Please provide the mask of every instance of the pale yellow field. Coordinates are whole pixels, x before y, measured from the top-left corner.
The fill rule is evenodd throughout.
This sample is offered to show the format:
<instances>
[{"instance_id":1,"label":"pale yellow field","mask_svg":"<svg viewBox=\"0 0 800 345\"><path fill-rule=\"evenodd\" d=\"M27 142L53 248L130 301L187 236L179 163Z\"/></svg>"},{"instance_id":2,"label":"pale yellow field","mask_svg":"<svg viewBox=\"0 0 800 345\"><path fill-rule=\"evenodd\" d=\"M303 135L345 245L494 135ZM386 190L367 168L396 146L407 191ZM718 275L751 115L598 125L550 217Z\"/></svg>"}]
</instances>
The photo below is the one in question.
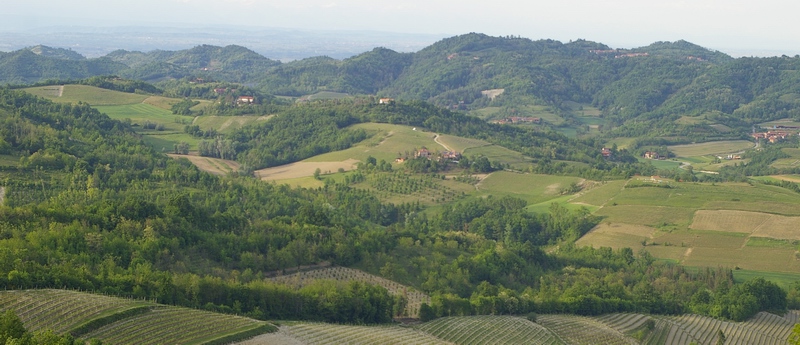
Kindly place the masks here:
<instances>
[{"instance_id":1,"label":"pale yellow field","mask_svg":"<svg viewBox=\"0 0 800 345\"><path fill-rule=\"evenodd\" d=\"M792 240L800 240L800 217L790 217L764 213L743 211L721 210L698 210L695 214L694 220L690 228L695 229L719 231L748 233L753 236Z\"/></svg>"},{"instance_id":2,"label":"pale yellow field","mask_svg":"<svg viewBox=\"0 0 800 345\"><path fill-rule=\"evenodd\" d=\"M215 158L187 155L169 154L167 155L173 158L186 158L201 170L202 170L215 175L227 175L228 173L238 171L240 167L239 163L234 161Z\"/></svg>"},{"instance_id":3,"label":"pale yellow field","mask_svg":"<svg viewBox=\"0 0 800 345\"><path fill-rule=\"evenodd\" d=\"M575 244L579 246L608 247L615 249L629 247L636 251L643 247L641 241L652 241L656 229L648 226L616 223L611 223L605 222L598 225L582 237Z\"/></svg>"},{"instance_id":4,"label":"pale yellow field","mask_svg":"<svg viewBox=\"0 0 800 345\"><path fill-rule=\"evenodd\" d=\"M738 249L720 248L694 248L691 253L685 260L683 264L690 266L727 267L738 267L742 269L781 272L796 272L800 271L800 262L795 255L796 251L791 249L783 249L759 247L743 247Z\"/></svg>"},{"instance_id":5,"label":"pale yellow field","mask_svg":"<svg viewBox=\"0 0 800 345\"><path fill-rule=\"evenodd\" d=\"M686 157L707 155L716 154L724 154L738 152L755 146L752 142L744 140L732 140L730 141L719 141L695 144L679 145L670 146L667 148L679 157Z\"/></svg>"},{"instance_id":6,"label":"pale yellow field","mask_svg":"<svg viewBox=\"0 0 800 345\"><path fill-rule=\"evenodd\" d=\"M271 181L295 178L309 176L313 176L316 169L320 169L321 173L336 172L340 167L346 171L356 169L356 164L360 161L353 159L349 159L341 162L297 162L281 166L263 169L255 171L255 176L260 179Z\"/></svg>"},{"instance_id":7,"label":"pale yellow field","mask_svg":"<svg viewBox=\"0 0 800 345\"><path fill-rule=\"evenodd\" d=\"M722 210L698 210L695 214L690 228L694 229L733 232L753 233L758 228L764 224L773 215L762 213L744 211Z\"/></svg>"}]
</instances>

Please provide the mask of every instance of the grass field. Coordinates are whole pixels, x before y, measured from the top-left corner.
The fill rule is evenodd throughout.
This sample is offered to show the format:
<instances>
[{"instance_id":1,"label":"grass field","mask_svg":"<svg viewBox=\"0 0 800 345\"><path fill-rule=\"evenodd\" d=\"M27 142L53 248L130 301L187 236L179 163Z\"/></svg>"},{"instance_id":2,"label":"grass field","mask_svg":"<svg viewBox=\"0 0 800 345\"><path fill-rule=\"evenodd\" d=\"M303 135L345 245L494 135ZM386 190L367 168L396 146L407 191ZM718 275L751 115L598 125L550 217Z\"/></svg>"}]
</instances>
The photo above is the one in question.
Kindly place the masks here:
<instances>
[{"instance_id":1,"label":"grass field","mask_svg":"<svg viewBox=\"0 0 800 345\"><path fill-rule=\"evenodd\" d=\"M511 150L501 146L495 145L487 145L489 146L484 146L469 148L464 151L462 155L469 156L483 156L490 157L490 160L510 165L512 167L519 170L526 170L531 163L531 159L516 151Z\"/></svg>"},{"instance_id":2,"label":"grass field","mask_svg":"<svg viewBox=\"0 0 800 345\"><path fill-rule=\"evenodd\" d=\"M120 120L130 119L134 126L138 125L140 129L146 121L164 126L164 131L178 131L182 132L185 126L192 123L194 118L191 116L183 116L172 114L171 110L166 110L149 104L141 103L136 104L103 106L95 106L98 111L107 114L110 118Z\"/></svg>"},{"instance_id":3,"label":"grass field","mask_svg":"<svg viewBox=\"0 0 800 345\"><path fill-rule=\"evenodd\" d=\"M468 149L486 146L492 145L492 144L482 140L460 137L449 135L440 135L438 140L447 146L454 150L458 152L463 152Z\"/></svg>"},{"instance_id":4,"label":"grass field","mask_svg":"<svg viewBox=\"0 0 800 345\"><path fill-rule=\"evenodd\" d=\"M141 103L146 99L150 97L149 95L128 93L104 89L91 86L79 85L66 85L62 86L48 86L28 88L22 89L23 91L61 103L76 103L80 101L87 103L93 106L114 105L124 105Z\"/></svg>"},{"instance_id":5,"label":"grass field","mask_svg":"<svg viewBox=\"0 0 800 345\"><path fill-rule=\"evenodd\" d=\"M488 194L499 196L511 196L525 200L530 204L535 204L545 202L557 198L561 196L561 190L569 187L571 183L580 183L582 179L575 177L558 176L534 174L525 174L503 171L498 171L491 174L480 183L479 190Z\"/></svg>"},{"instance_id":6,"label":"grass field","mask_svg":"<svg viewBox=\"0 0 800 345\"><path fill-rule=\"evenodd\" d=\"M305 160L307 162L333 162L353 159L364 162L370 155L379 161L382 159L392 163L400 155L408 154L413 157L414 149L425 147L433 152L445 150L433 140L435 133L427 132L407 126L399 125L371 123L365 123L352 126L353 129L363 129L374 136L348 149L315 156Z\"/></svg>"},{"instance_id":7,"label":"grass field","mask_svg":"<svg viewBox=\"0 0 800 345\"><path fill-rule=\"evenodd\" d=\"M752 142L744 140L733 140L729 141L719 141L695 144L679 145L670 146L667 148L679 157L687 157L708 155L733 153L742 151L749 148L752 148L754 144Z\"/></svg>"},{"instance_id":8,"label":"grass field","mask_svg":"<svg viewBox=\"0 0 800 345\"><path fill-rule=\"evenodd\" d=\"M598 247L605 246L614 248L629 247L635 250L643 248L657 258L679 262L683 265L738 268L763 271L786 272L800 271L800 261L796 255L797 245L800 235L796 230L800 214L800 194L779 187L760 184L728 183L713 184L693 183L670 183L670 188L642 187L631 188L635 182L613 181L596 187L575 198L570 202L601 206L594 214L603 217L600 224L578 241L579 245Z\"/></svg>"},{"instance_id":9,"label":"grass field","mask_svg":"<svg viewBox=\"0 0 800 345\"><path fill-rule=\"evenodd\" d=\"M220 133L230 133L242 127L252 124L267 120L273 116L198 116L193 120L192 124L197 125L203 130L213 129Z\"/></svg>"}]
</instances>

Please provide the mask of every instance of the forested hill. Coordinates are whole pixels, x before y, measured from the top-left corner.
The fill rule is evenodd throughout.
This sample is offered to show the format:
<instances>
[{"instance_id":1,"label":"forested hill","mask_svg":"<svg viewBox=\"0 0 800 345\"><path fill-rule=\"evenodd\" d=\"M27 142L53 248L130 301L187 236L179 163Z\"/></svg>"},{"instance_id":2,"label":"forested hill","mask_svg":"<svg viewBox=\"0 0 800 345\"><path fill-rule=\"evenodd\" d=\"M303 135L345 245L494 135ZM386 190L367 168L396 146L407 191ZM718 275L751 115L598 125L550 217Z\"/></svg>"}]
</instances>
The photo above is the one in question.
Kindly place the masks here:
<instances>
[{"instance_id":1,"label":"forested hill","mask_svg":"<svg viewBox=\"0 0 800 345\"><path fill-rule=\"evenodd\" d=\"M431 295L431 303L420 306L419 316L424 319L440 316L478 314L522 314L530 312L594 314L616 312L671 313L691 312L742 321L760 310L786 310L787 292L761 278L734 286L730 270L701 270L692 274L669 262L655 260L645 252L635 255L629 247L621 250L582 248L569 244L601 221L584 209L572 211L555 203L548 213L529 213L524 200L507 197L472 198L443 206L440 213L424 213L419 203L385 204L369 191L332 181L317 189L295 189L240 176L218 177L200 172L186 160L171 160L145 145L127 124L108 118L84 103L76 105L51 103L25 93L0 87L0 184L7 190L0 211L0 284L8 289L64 287L158 300L160 302L241 314L260 319L302 319L354 323L384 323L405 309L403 296L391 296L385 288L357 282L344 284L326 280L298 289L263 280L272 271L325 262L343 266L370 265L415 285ZM542 246L562 244L556 251L545 252Z\"/></svg>"},{"instance_id":2,"label":"forested hill","mask_svg":"<svg viewBox=\"0 0 800 345\"><path fill-rule=\"evenodd\" d=\"M728 135L730 128L746 129L752 124L787 117L800 117L800 57L735 58L684 41L660 42L634 49L615 49L601 43L579 40L566 43L552 40L533 40L517 37L496 37L471 33L441 40L416 53L399 53L380 47L343 61L321 56L282 64L239 46L218 47L205 45L182 51L127 52L119 50L99 59L63 60L23 50L0 55L0 82L19 83L51 79L83 78L99 74L115 74L123 77L157 83L178 79L195 81L206 80L242 83L271 95L300 96L326 91L377 95L409 100L425 100L441 106L473 111L489 107L516 110L529 106L549 106L559 115L576 103L599 108L607 129L618 128L611 136L687 136L702 133L707 139ZM490 99L481 91L502 90L500 96ZM683 117L692 117L685 121L677 121Z\"/></svg>"}]
</instances>

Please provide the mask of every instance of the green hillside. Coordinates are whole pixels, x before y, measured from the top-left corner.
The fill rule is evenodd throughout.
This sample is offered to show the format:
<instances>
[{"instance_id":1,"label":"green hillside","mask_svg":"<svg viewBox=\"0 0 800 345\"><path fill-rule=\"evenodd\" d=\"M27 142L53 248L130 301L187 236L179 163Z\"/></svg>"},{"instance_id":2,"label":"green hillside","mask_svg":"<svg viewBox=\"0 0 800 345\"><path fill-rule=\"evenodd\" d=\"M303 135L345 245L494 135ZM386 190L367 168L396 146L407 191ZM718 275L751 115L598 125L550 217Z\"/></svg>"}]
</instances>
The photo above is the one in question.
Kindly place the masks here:
<instances>
[{"instance_id":1,"label":"green hillside","mask_svg":"<svg viewBox=\"0 0 800 345\"><path fill-rule=\"evenodd\" d=\"M22 290L0 292L0 311L13 310L20 318L28 331L35 332L51 330L59 334L68 333L85 340L90 339L97 339L110 344L207 344L236 341L277 330L275 326L268 323L247 318L163 305L154 303L64 290Z\"/></svg>"}]
</instances>

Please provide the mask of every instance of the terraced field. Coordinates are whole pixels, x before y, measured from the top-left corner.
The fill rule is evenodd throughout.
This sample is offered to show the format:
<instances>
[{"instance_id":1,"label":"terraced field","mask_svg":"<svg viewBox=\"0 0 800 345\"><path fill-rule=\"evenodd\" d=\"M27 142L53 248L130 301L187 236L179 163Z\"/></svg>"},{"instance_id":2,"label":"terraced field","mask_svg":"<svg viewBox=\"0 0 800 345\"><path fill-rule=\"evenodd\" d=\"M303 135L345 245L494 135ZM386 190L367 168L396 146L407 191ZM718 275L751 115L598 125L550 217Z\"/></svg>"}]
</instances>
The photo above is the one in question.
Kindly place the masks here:
<instances>
[{"instance_id":1,"label":"terraced field","mask_svg":"<svg viewBox=\"0 0 800 345\"><path fill-rule=\"evenodd\" d=\"M323 268L270 278L267 279L271 281L299 288L319 279L346 281L358 281L381 286L387 289L390 294L407 296L408 304L406 310L407 315L414 317L418 314L421 304L430 302L429 296L412 288L387 279L376 276L357 269L336 266L336 267Z\"/></svg>"},{"instance_id":2,"label":"terraced field","mask_svg":"<svg viewBox=\"0 0 800 345\"><path fill-rule=\"evenodd\" d=\"M450 317L440 318L426 323L416 328L437 337L459 345L500 344L562 344L561 340L552 332L541 325L532 322L520 317L510 316L465 316L463 317Z\"/></svg>"}]
</instances>

